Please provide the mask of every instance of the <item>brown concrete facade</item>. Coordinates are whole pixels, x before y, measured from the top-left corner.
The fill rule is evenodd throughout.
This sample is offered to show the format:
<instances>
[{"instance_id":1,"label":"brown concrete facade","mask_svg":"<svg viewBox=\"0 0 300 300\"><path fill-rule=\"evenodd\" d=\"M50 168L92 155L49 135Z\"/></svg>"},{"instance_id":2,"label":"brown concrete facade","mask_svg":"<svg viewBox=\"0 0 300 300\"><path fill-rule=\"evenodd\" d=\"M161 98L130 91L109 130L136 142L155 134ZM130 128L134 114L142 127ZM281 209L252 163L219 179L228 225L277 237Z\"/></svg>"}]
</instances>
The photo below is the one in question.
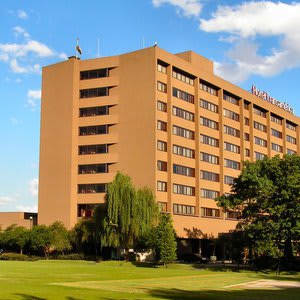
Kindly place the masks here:
<instances>
[{"instance_id":1,"label":"brown concrete facade","mask_svg":"<svg viewBox=\"0 0 300 300\"><path fill-rule=\"evenodd\" d=\"M32 226L37 225L37 213L23 212L0 212L0 231L5 229L11 225L23 226L24 227L28 229L32 229Z\"/></svg>"},{"instance_id":2,"label":"brown concrete facade","mask_svg":"<svg viewBox=\"0 0 300 300\"><path fill-rule=\"evenodd\" d=\"M215 204L214 197L230 191L230 182L239 175L242 161L259 159L265 156L288 153L299 153L299 132L300 118L214 75L212 62L191 51L174 55L157 47L153 47L118 56L84 60L80 60L74 57L64 62L43 68L39 192L39 224L49 224L59 219L70 229L80 218L90 216L94 205L104 202L105 188L119 170L131 176L136 186L148 186L153 190L163 211L172 213L175 227L180 238L203 238L217 237L219 232L227 232L236 226L236 214L232 212L223 212Z\"/></svg>"}]
</instances>

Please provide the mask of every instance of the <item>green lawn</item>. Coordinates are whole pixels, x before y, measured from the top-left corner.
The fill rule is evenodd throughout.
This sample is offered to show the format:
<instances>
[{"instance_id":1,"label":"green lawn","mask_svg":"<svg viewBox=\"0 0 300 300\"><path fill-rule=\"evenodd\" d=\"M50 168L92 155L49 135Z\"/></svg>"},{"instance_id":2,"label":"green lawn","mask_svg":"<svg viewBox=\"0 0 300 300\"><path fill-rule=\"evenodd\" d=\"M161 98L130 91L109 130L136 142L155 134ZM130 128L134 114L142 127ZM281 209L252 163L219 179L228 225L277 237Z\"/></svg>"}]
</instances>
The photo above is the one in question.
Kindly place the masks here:
<instances>
[{"instance_id":1,"label":"green lawn","mask_svg":"<svg viewBox=\"0 0 300 300\"><path fill-rule=\"evenodd\" d=\"M261 299L300 299L300 288L273 288L265 289L246 287L239 284L265 279L272 279L296 282L300 282L300 274L275 276L274 274L266 274L247 271L236 272L217 269L203 269L190 265L172 265L167 268L136 265L123 262L102 262L98 263L83 261L53 261L19 262L0 261L0 299L21 299L26 300L33 299L37 300L52 299L84 300L89 299L197 299L250 299L254 300Z\"/></svg>"}]
</instances>

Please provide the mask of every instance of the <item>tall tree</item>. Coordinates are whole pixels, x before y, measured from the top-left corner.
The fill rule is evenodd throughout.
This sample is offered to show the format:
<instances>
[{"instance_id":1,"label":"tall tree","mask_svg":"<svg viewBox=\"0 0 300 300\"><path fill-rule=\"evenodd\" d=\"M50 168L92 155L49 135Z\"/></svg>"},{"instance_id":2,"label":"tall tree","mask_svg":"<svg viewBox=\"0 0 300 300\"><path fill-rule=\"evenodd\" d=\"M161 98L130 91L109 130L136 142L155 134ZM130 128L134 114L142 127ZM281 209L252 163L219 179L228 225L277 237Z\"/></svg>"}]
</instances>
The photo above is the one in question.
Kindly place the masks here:
<instances>
[{"instance_id":1,"label":"tall tree","mask_svg":"<svg viewBox=\"0 0 300 300\"><path fill-rule=\"evenodd\" d=\"M52 236L51 247L57 251L60 252L64 253L64 251L72 249L71 248L71 246L67 229L65 227L62 222L57 221L55 222L49 226L50 234Z\"/></svg>"},{"instance_id":2,"label":"tall tree","mask_svg":"<svg viewBox=\"0 0 300 300\"><path fill-rule=\"evenodd\" d=\"M106 197L107 205L107 215L103 222L104 231L102 235L102 246L121 247L128 250L131 246L132 248L137 238L149 231L154 222L157 215L158 209L154 199L153 193L149 189L145 188L137 190L133 185L130 177L119 172L118 172L113 182L108 185L108 189Z\"/></svg>"},{"instance_id":3,"label":"tall tree","mask_svg":"<svg viewBox=\"0 0 300 300\"><path fill-rule=\"evenodd\" d=\"M176 252L177 246L176 239L176 235L175 231L173 227L171 216L170 214L164 214L160 213L159 222L158 226L154 229L154 243L156 254L158 259L162 264L166 265L176 260Z\"/></svg>"},{"instance_id":4,"label":"tall tree","mask_svg":"<svg viewBox=\"0 0 300 300\"><path fill-rule=\"evenodd\" d=\"M227 210L231 209L240 211L242 214L238 227L245 232L251 241L252 247L257 255L265 255L277 258L279 263L282 256L289 258L293 257L293 246L299 245L300 235L300 157L296 155L286 155L282 158L276 156L270 159L268 158L254 162L245 162L243 169L240 175L235 181L231 188L231 194L217 199L218 205Z\"/></svg>"},{"instance_id":5,"label":"tall tree","mask_svg":"<svg viewBox=\"0 0 300 300\"><path fill-rule=\"evenodd\" d=\"M24 248L28 241L28 231L29 230L24 227L20 226L18 226L14 224L8 227L2 232L2 236L1 243L4 247L10 249L14 251L20 251L20 254L22 254Z\"/></svg>"}]
</instances>

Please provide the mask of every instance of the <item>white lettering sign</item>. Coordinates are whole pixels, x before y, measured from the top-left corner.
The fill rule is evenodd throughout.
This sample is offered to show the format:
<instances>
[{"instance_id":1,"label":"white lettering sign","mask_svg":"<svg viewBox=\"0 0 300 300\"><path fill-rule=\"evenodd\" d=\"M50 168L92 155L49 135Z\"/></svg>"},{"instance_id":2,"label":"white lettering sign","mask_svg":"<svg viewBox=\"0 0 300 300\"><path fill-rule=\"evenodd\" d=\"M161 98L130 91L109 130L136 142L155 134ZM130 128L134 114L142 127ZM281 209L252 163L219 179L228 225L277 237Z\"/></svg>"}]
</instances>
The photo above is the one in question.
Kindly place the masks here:
<instances>
[{"instance_id":1,"label":"white lettering sign","mask_svg":"<svg viewBox=\"0 0 300 300\"><path fill-rule=\"evenodd\" d=\"M251 92L254 95L277 106L289 112L290 113L294 114L294 110L290 105L285 102L281 102L270 96L267 92L257 89L255 85L252 85Z\"/></svg>"}]
</instances>

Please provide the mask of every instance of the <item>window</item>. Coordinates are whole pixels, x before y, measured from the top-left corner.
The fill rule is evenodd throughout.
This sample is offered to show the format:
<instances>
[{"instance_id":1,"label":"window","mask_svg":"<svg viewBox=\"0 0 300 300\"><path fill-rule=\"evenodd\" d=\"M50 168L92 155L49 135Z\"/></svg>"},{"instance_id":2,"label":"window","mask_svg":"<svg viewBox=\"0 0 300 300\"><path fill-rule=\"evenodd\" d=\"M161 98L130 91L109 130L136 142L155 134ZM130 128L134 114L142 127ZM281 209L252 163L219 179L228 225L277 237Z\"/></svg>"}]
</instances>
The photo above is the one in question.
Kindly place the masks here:
<instances>
[{"instance_id":1,"label":"window","mask_svg":"<svg viewBox=\"0 0 300 300\"><path fill-rule=\"evenodd\" d=\"M157 103L157 109L160 111L167 112L167 104L164 102L158 100Z\"/></svg>"},{"instance_id":2,"label":"window","mask_svg":"<svg viewBox=\"0 0 300 300\"><path fill-rule=\"evenodd\" d=\"M159 191L166 192L167 190L167 182L159 181L157 181L157 191Z\"/></svg>"},{"instance_id":3,"label":"window","mask_svg":"<svg viewBox=\"0 0 300 300\"><path fill-rule=\"evenodd\" d=\"M274 150L274 151L282 153L283 151L283 147L275 143L272 143L272 150Z\"/></svg>"},{"instance_id":4,"label":"window","mask_svg":"<svg viewBox=\"0 0 300 300\"><path fill-rule=\"evenodd\" d=\"M263 132L267 132L267 127L264 125L258 122L254 121L254 128Z\"/></svg>"},{"instance_id":5,"label":"window","mask_svg":"<svg viewBox=\"0 0 300 300\"><path fill-rule=\"evenodd\" d=\"M176 214L191 215L195 215L195 206L184 205L180 204L173 204L173 213Z\"/></svg>"},{"instance_id":6,"label":"window","mask_svg":"<svg viewBox=\"0 0 300 300\"><path fill-rule=\"evenodd\" d=\"M96 207L99 204L77 204L77 217L82 218L89 218L93 216L93 212Z\"/></svg>"},{"instance_id":7,"label":"window","mask_svg":"<svg viewBox=\"0 0 300 300\"><path fill-rule=\"evenodd\" d=\"M81 71L80 74L80 80L84 80L98 78L109 77L109 70L108 68L104 68L102 69L97 69L85 71Z\"/></svg>"},{"instance_id":8,"label":"window","mask_svg":"<svg viewBox=\"0 0 300 300\"><path fill-rule=\"evenodd\" d=\"M157 170L161 171L165 171L166 173L167 169L167 162L158 160L157 163Z\"/></svg>"},{"instance_id":9,"label":"window","mask_svg":"<svg viewBox=\"0 0 300 300\"><path fill-rule=\"evenodd\" d=\"M228 219L237 220L241 217L241 213L236 211L227 211L226 214L225 218Z\"/></svg>"},{"instance_id":10,"label":"window","mask_svg":"<svg viewBox=\"0 0 300 300\"><path fill-rule=\"evenodd\" d=\"M266 118L266 111L261 108L257 107L258 106L253 106L253 113L254 113L262 117Z\"/></svg>"},{"instance_id":11,"label":"window","mask_svg":"<svg viewBox=\"0 0 300 300\"><path fill-rule=\"evenodd\" d=\"M244 140L246 141L250 141L250 137L249 133L244 133Z\"/></svg>"},{"instance_id":12,"label":"window","mask_svg":"<svg viewBox=\"0 0 300 300\"><path fill-rule=\"evenodd\" d=\"M184 147L177 145L173 145L173 152L174 154L190 158L195 158L195 151L192 149Z\"/></svg>"},{"instance_id":13,"label":"window","mask_svg":"<svg viewBox=\"0 0 300 300\"><path fill-rule=\"evenodd\" d=\"M210 94L217 96L217 92L218 88L214 86L209 83L202 80L200 80L200 84L199 85L200 89Z\"/></svg>"},{"instance_id":14,"label":"window","mask_svg":"<svg viewBox=\"0 0 300 300\"><path fill-rule=\"evenodd\" d=\"M157 129L161 131L165 131L166 133L167 129L167 123L159 120L157 122Z\"/></svg>"},{"instance_id":15,"label":"window","mask_svg":"<svg viewBox=\"0 0 300 300\"><path fill-rule=\"evenodd\" d=\"M79 127L79 134L80 136L87 135L93 135L104 134L108 134L108 125L101 125L97 126L93 126Z\"/></svg>"},{"instance_id":16,"label":"window","mask_svg":"<svg viewBox=\"0 0 300 300\"><path fill-rule=\"evenodd\" d=\"M178 89L174 87L173 88L173 96L177 98L192 104L194 103L194 96L188 93Z\"/></svg>"},{"instance_id":17,"label":"window","mask_svg":"<svg viewBox=\"0 0 300 300\"><path fill-rule=\"evenodd\" d=\"M271 131L272 136L274 136L278 138L282 139L282 132L279 131L272 128Z\"/></svg>"},{"instance_id":18,"label":"window","mask_svg":"<svg viewBox=\"0 0 300 300\"><path fill-rule=\"evenodd\" d=\"M106 191L106 184L102 183L100 184L79 184L78 187L78 194L89 193L105 193Z\"/></svg>"},{"instance_id":19,"label":"window","mask_svg":"<svg viewBox=\"0 0 300 300\"><path fill-rule=\"evenodd\" d=\"M240 132L239 130L226 125L224 125L224 133L230 135L237 137L240 137Z\"/></svg>"},{"instance_id":20,"label":"window","mask_svg":"<svg viewBox=\"0 0 300 300\"><path fill-rule=\"evenodd\" d=\"M190 85L194 85L194 80L195 76L189 74L183 71L176 68L173 68L172 76L177 79Z\"/></svg>"},{"instance_id":21,"label":"window","mask_svg":"<svg viewBox=\"0 0 300 300\"><path fill-rule=\"evenodd\" d=\"M255 136L254 139L254 143L263 147L267 147L267 141L258 137Z\"/></svg>"},{"instance_id":22,"label":"window","mask_svg":"<svg viewBox=\"0 0 300 300\"><path fill-rule=\"evenodd\" d=\"M173 126L173 134L179 136L189 139L194 140L194 132L184 128L174 125Z\"/></svg>"},{"instance_id":23,"label":"window","mask_svg":"<svg viewBox=\"0 0 300 300\"><path fill-rule=\"evenodd\" d=\"M108 173L108 164L91 164L87 165L79 165L78 168L78 174L89 174L104 173Z\"/></svg>"},{"instance_id":24,"label":"window","mask_svg":"<svg viewBox=\"0 0 300 300\"><path fill-rule=\"evenodd\" d=\"M157 90L164 93L167 93L167 84L163 83L164 82L157 81Z\"/></svg>"},{"instance_id":25,"label":"window","mask_svg":"<svg viewBox=\"0 0 300 300\"><path fill-rule=\"evenodd\" d=\"M262 160L266 157L268 156L264 154L259 152L254 152L255 158L257 160Z\"/></svg>"},{"instance_id":26,"label":"window","mask_svg":"<svg viewBox=\"0 0 300 300\"><path fill-rule=\"evenodd\" d=\"M190 112L177 107L173 106L173 115L193 122L194 120L194 114Z\"/></svg>"},{"instance_id":27,"label":"window","mask_svg":"<svg viewBox=\"0 0 300 300\"><path fill-rule=\"evenodd\" d=\"M286 135L286 139L289 143L296 144L296 138L293 137L289 135Z\"/></svg>"},{"instance_id":28,"label":"window","mask_svg":"<svg viewBox=\"0 0 300 300\"><path fill-rule=\"evenodd\" d=\"M235 145L227 142L224 142L224 149L231 152L238 153L239 155L240 151L240 146Z\"/></svg>"},{"instance_id":29,"label":"window","mask_svg":"<svg viewBox=\"0 0 300 300\"><path fill-rule=\"evenodd\" d=\"M216 122L207 118L203 117L200 117L200 124L207 127L217 130L218 130L218 122Z\"/></svg>"},{"instance_id":30,"label":"window","mask_svg":"<svg viewBox=\"0 0 300 300\"><path fill-rule=\"evenodd\" d=\"M244 118L244 125L249 126L250 122L249 123L249 118L245 117Z\"/></svg>"},{"instance_id":31,"label":"window","mask_svg":"<svg viewBox=\"0 0 300 300\"><path fill-rule=\"evenodd\" d=\"M287 153L288 155L292 155L298 153L296 151L291 149L287 149Z\"/></svg>"},{"instance_id":32,"label":"window","mask_svg":"<svg viewBox=\"0 0 300 300\"><path fill-rule=\"evenodd\" d=\"M97 145L89 145L79 146L79 152L78 150L79 155L83 155L96 154L108 153L108 149L109 145L107 144L101 144Z\"/></svg>"},{"instance_id":33,"label":"window","mask_svg":"<svg viewBox=\"0 0 300 300\"><path fill-rule=\"evenodd\" d=\"M206 217L219 218L220 216L220 209L216 209L201 207L201 215L202 217Z\"/></svg>"},{"instance_id":34,"label":"window","mask_svg":"<svg viewBox=\"0 0 300 300\"><path fill-rule=\"evenodd\" d=\"M250 157L250 149L245 148L245 155L246 157Z\"/></svg>"},{"instance_id":35,"label":"window","mask_svg":"<svg viewBox=\"0 0 300 300\"><path fill-rule=\"evenodd\" d=\"M99 106L97 107L80 108L79 111L79 116L82 117L98 116L101 115L108 115L109 113L109 107L107 106Z\"/></svg>"},{"instance_id":36,"label":"window","mask_svg":"<svg viewBox=\"0 0 300 300\"><path fill-rule=\"evenodd\" d=\"M282 118L273 114L271 114L271 121L280 125L282 125Z\"/></svg>"},{"instance_id":37,"label":"window","mask_svg":"<svg viewBox=\"0 0 300 300\"><path fill-rule=\"evenodd\" d=\"M219 157L217 156L206 153L201 152L200 155L200 160L203 161L213 164L214 164L218 165L219 163Z\"/></svg>"},{"instance_id":38,"label":"window","mask_svg":"<svg viewBox=\"0 0 300 300\"><path fill-rule=\"evenodd\" d=\"M249 110L250 104L250 102L246 101L244 101L244 108L245 110Z\"/></svg>"},{"instance_id":39,"label":"window","mask_svg":"<svg viewBox=\"0 0 300 300\"><path fill-rule=\"evenodd\" d=\"M96 88L84 89L80 90L80 98L86 98L97 97L108 96L109 94L109 88L107 87L102 87L100 88Z\"/></svg>"},{"instance_id":40,"label":"window","mask_svg":"<svg viewBox=\"0 0 300 300\"><path fill-rule=\"evenodd\" d=\"M174 164L173 165L173 173L175 174L182 175L190 177L195 177L195 169L193 168L188 167L180 165Z\"/></svg>"},{"instance_id":41,"label":"window","mask_svg":"<svg viewBox=\"0 0 300 300\"><path fill-rule=\"evenodd\" d=\"M219 197L220 193L217 191L205 189L201 189L201 197L203 198L214 199L218 197Z\"/></svg>"},{"instance_id":42,"label":"window","mask_svg":"<svg viewBox=\"0 0 300 300\"><path fill-rule=\"evenodd\" d=\"M228 159L224 159L224 166L232 169L239 170L240 170L240 164L239 162Z\"/></svg>"},{"instance_id":43,"label":"window","mask_svg":"<svg viewBox=\"0 0 300 300\"><path fill-rule=\"evenodd\" d=\"M200 141L201 143L216 147L219 147L219 140L206 135L200 134Z\"/></svg>"},{"instance_id":44,"label":"window","mask_svg":"<svg viewBox=\"0 0 300 300\"><path fill-rule=\"evenodd\" d=\"M167 212L167 203L165 202L157 202L159 209L160 212Z\"/></svg>"},{"instance_id":45,"label":"window","mask_svg":"<svg viewBox=\"0 0 300 300\"><path fill-rule=\"evenodd\" d=\"M178 194L190 196L195 196L195 188L193 187L179 184L175 184L174 182L173 187L173 192L174 194Z\"/></svg>"},{"instance_id":46,"label":"window","mask_svg":"<svg viewBox=\"0 0 300 300\"><path fill-rule=\"evenodd\" d=\"M230 94L226 94L224 91L223 96L223 98L224 100L229 102L235 105L239 105L239 98L234 97L229 95Z\"/></svg>"},{"instance_id":47,"label":"window","mask_svg":"<svg viewBox=\"0 0 300 300\"><path fill-rule=\"evenodd\" d=\"M217 182L219 182L219 174L207 171L201 170L200 173L200 178L206 180Z\"/></svg>"},{"instance_id":48,"label":"window","mask_svg":"<svg viewBox=\"0 0 300 300\"><path fill-rule=\"evenodd\" d=\"M158 71L166 74L167 72L167 67L169 65L159 60L157 62L157 69Z\"/></svg>"},{"instance_id":49,"label":"window","mask_svg":"<svg viewBox=\"0 0 300 300\"><path fill-rule=\"evenodd\" d=\"M225 175L224 178L224 183L229 185L233 185L234 183L235 177L230 177L232 176Z\"/></svg>"},{"instance_id":50,"label":"window","mask_svg":"<svg viewBox=\"0 0 300 300\"><path fill-rule=\"evenodd\" d=\"M293 131L297 131L296 130L297 125L290 123L292 122L286 121L286 128L287 128Z\"/></svg>"},{"instance_id":51,"label":"window","mask_svg":"<svg viewBox=\"0 0 300 300\"><path fill-rule=\"evenodd\" d=\"M167 150L167 142L162 141L158 140L157 143L157 148L158 150L166 152Z\"/></svg>"},{"instance_id":52,"label":"window","mask_svg":"<svg viewBox=\"0 0 300 300\"><path fill-rule=\"evenodd\" d=\"M210 102L203 99L200 99L200 107L204 108L205 109L213 112L218 113L218 106Z\"/></svg>"},{"instance_id":53,"label":"window","mask_svg":"<svg viewBox=\"0 0 300 300\"><path fill-rule=\"evenodd\" d=\"M228 118L236 121L239 121L239 114L238 114L234 112L224 108L223 111L223 115Z\"/></svg>"}]
</instances>

